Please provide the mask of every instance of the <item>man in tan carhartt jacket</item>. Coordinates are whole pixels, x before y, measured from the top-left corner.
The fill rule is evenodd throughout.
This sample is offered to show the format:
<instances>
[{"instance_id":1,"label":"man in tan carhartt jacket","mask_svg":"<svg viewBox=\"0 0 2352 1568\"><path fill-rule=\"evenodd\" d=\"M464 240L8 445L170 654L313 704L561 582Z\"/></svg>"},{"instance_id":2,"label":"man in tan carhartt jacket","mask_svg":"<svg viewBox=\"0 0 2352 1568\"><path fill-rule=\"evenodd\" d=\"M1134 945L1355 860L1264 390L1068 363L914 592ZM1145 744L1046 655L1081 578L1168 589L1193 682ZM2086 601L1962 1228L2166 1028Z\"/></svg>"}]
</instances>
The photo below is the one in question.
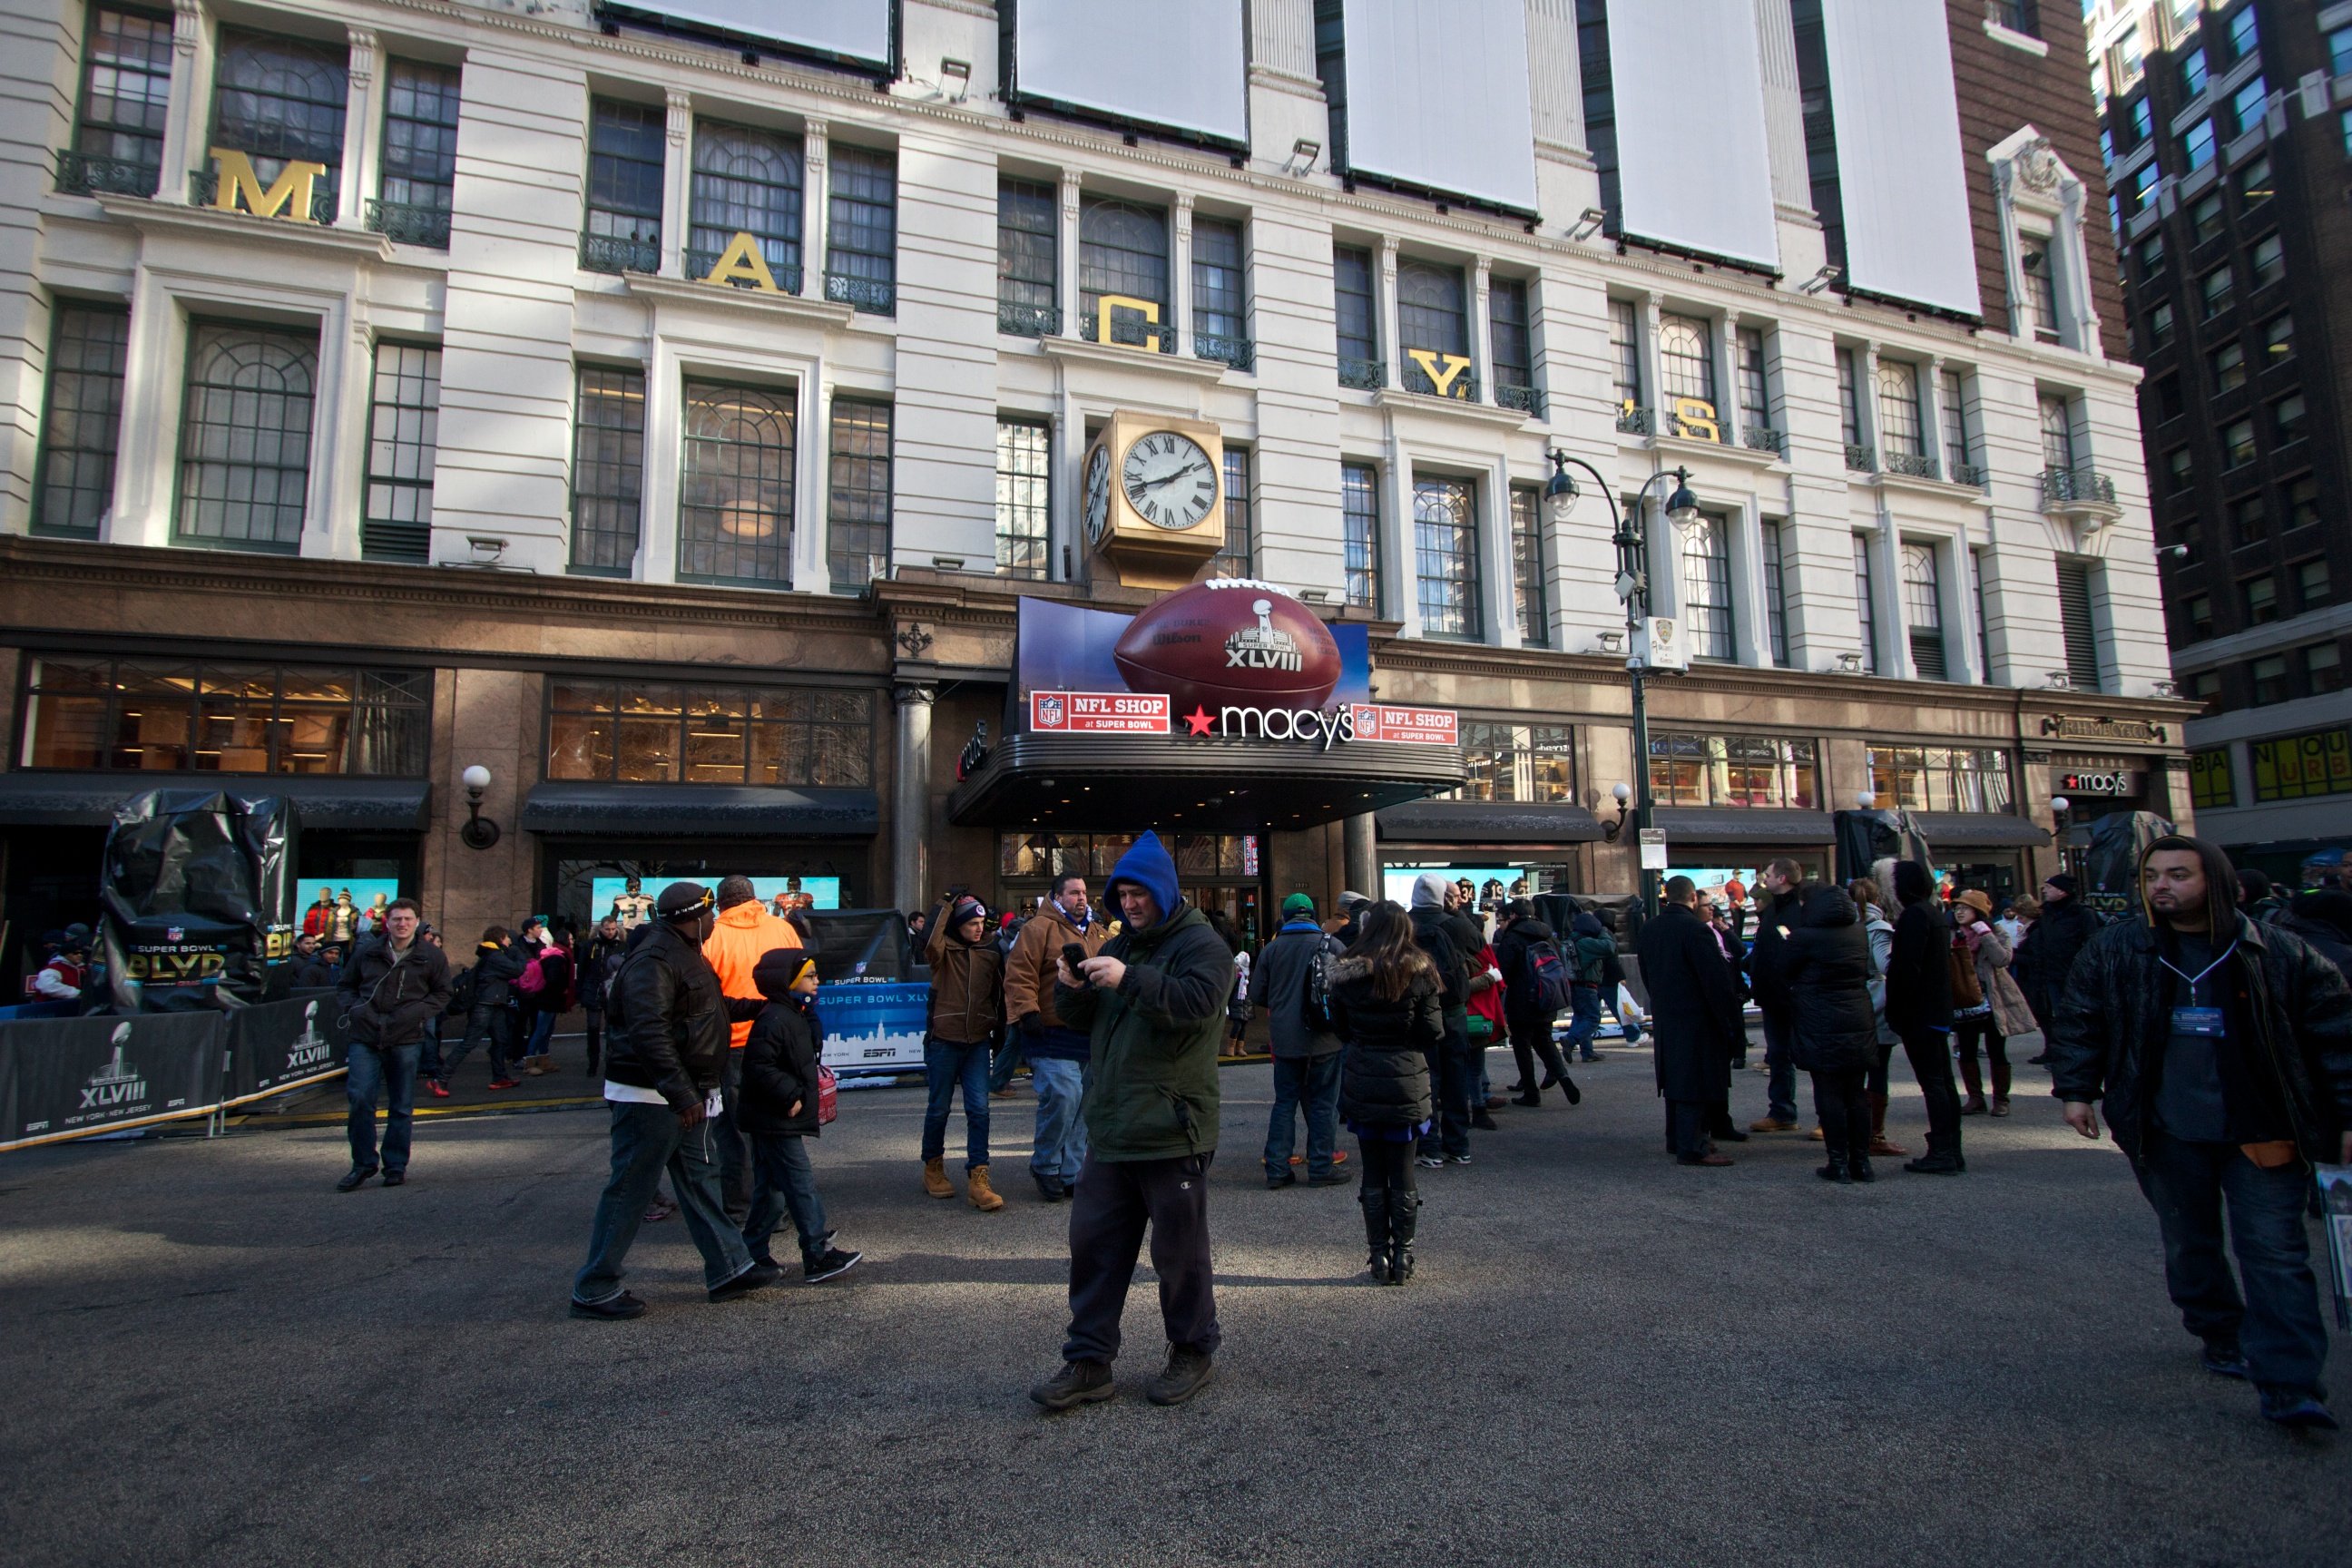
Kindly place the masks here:
<instances>
[{"instance_id":1,"label":"man in tan carhartt jacket","mask_svg":"<svg viewBox=\"0 0 2352 1568\"><path fill-rule=\"evenodd\" d=\"M1086 1134L1079 1110L1089 1046L1088 1034L1067 1027L1054 1011L1055 964L1065 944L1076 942L1092 958L1108 939L1108 926L1092 916L1085 879L1072 874L1060 879L1050 900L1022 929L1006 961L1003 989L1007 1019L1030 1063L1039 1101L1031 1171L1044 1200L1052 1204L1068 1196L1087 1152Z\"/></svg>"}]
</instances>

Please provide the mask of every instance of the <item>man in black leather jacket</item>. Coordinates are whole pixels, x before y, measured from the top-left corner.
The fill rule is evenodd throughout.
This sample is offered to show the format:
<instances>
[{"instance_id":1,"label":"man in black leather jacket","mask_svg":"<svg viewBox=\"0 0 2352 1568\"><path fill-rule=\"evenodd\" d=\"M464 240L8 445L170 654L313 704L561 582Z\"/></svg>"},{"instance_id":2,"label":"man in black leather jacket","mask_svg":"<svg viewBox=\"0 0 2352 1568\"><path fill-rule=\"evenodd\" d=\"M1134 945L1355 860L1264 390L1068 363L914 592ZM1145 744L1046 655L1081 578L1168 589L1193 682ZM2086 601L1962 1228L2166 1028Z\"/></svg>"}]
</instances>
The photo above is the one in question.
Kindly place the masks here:
<instances>
[{"instance_id":1,"label":"man in black leather jacket","mask_svg":"<svg viewBox=\"0 0 2352 1568\"><path fill-rule=\"evenodd\" d=\"M425 1024L446 1007L451 989L447 964L440 950L419 937L420 913L415 901L403 898L388 907L382 933L363 940L338 981L343 1026L350 1039L347 1059L347 1131L353 1163L337 1190L352 1192L377 1171L376 1104L388 1091L390 1106L381 1154L384 1186L401 1185L409 1162L414 1095Z\"/></svg>"},{"instance_id":2,"label":"man in black leather jacket","mask_svg":"<svg viewBox=\"0 0 2352 1568\"><path fill-rule=\"evenodd\" d=\"M570 1310L575 1318L635 1318L646 1310L642 1300L622 1289L623 1263L665 1168L690 1234L703 1258L709 1300L722 1302L773 1282L781 1271L752 1260L739 1231L726 1217L719 1184L719 1155L708 1118L716 1113L733 1021L757 1018L761 999L729 999L701 952L714 924L712 895L701 884L677 881L660 893L653 933L633 948L607 990L609 1039L604 1092L611 1119L611 1175L598 1204L588 1257L573 1283Z\"/></svg>"}]
</instances>

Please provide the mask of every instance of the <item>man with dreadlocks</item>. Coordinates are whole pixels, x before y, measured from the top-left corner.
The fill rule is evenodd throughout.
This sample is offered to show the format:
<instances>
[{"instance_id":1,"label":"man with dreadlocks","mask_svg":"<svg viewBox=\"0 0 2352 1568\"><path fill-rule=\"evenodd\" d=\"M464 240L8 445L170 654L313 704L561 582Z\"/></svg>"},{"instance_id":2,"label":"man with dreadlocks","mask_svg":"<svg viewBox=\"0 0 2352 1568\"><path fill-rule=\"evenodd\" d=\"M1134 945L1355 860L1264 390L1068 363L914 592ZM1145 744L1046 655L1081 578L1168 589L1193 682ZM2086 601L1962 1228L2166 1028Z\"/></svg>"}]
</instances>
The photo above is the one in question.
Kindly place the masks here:
<instances>
[{"instance_id":1,"label":"man with dreadlocks","mask_svg":"<svg viewBox=\"0 0 2352 1568\"><path fill-rule=\"evenodd\" d=\"M2067 1123L2086 1139L2099 1136L2095 1100L2103 1100L2109 1126L2160 1223L2168 1291L2189 1331L2202 1340L2205 1370L2255 1384L2264 1417L2288 1426L2336 1428L2321 1380L2326 1345L2303 1217L2315 1164L2352 1159L2352 989L2332 963L2301 938L2242 916L2233 867L2219 847L2191 837L2158 837L2140 858L2141 912L2098 932L2072 968L2050 1038L2053 1081ZM2223 1209L2244 1295L2223 1258Z\"/></svg>"}]
</instances>

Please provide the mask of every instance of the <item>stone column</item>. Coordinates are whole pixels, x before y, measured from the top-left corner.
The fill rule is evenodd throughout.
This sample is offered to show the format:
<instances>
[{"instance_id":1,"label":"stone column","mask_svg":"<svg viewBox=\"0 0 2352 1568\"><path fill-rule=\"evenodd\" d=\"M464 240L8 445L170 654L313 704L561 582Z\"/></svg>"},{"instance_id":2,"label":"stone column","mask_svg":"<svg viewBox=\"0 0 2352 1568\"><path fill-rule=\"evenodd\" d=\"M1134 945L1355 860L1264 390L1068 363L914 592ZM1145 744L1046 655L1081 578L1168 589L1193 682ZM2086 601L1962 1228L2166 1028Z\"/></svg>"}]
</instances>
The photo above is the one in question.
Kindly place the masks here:
<instances>
[{"instance_id":1,"label":"stone column","mask_svg":"<svg viewBox=\"0 0 2352 1568\"><path fill-rule=\"evenodd\" d=\"M1376 900L1382 897L1374 815L1366 813L1345 818L1342 825L1344 839L1343 889L1360 893Z\"/></svg>"},{"instance_id":2,"label":"stone column","mask_svg":"<svg viewBox=\"0 0 2352 1568\"><path fill-rule=\"evenodd\" d=\"M1659 339L1664 297L1655 291L1647 294L1642 302L1640 340L1636 346L1644 394L1653 410L1653 433L1664 433L1670 428L1671 408L1663 382Z\"/></svg>"},{"instance_id":3,"label":"stone column","mask_svg":"<svg viewBox=\"0 0 2352 1568\"><path fill-rule=\"evenodd\" d=\"M1958 482L1957 476L1949 470L1950 458L1946 438L1944 385L1945 361L1940 357L1932 357L1922 371L1924 378L1921 401L1925 437L1923 447L1935 460L1938 476L1947 481Z\"/></svg>"},{"instance_id":4,"label":"stone column","mask_svg":"<svg viewBox=\"0 0 2352 1568\"><path fill-rule=\"evenodd\" d=\"M691 180L691 145L693 113L691 95L673 89L667 95L666 140L659 268L659 276L675 279L683 277Z\"/></svg>"},{"instance_id":5,"label":"stone column","mask_svg":"<svg viewBox=\"0 0 2352 1568\"><path fill-rule=\"evenodd\" d=\"M827 227L829 216L828 123L813 118L804 124L803 252L803 274L802 295L817 299L824 298L824 272L827 263Z\"/></svg>"},{"instance_id":6,"label":"stone column","mask_svg":"<svg viewBox=\"0 0 2352 1568\"><path fill-rule=\"evenodd\" d=\"M1393 236L1382 237L1379 260L1380 274L1378 309L1381 337L1378 351L1385 368L1384 385L1402 386L1402 366L1397 291L1399 244Z\"/></svg>"},{"instance_id":7,"label":"stone column","mask_svg":"<svg viewBox=\"0 0 2352 1568\"><path fill-rule=\"evenodd\" d=\"M897 725L894 763L891 885L893 904L901 910L923 906L927 884L924 858L929 825L928 817L931 754L931 728L935 687L926 684L904 681L894 688Z\"/></svg>"},{"instance_id":8,"label":"stone column","mask_svg":"<svg viewBox=\"0 0 2352 1568\"><path fill-rule=\"evenodd\" d=\"M176 0L173 21L173 49L157 201L169 204L187 205L190 171L209 166L207 145L213 60L212 34L201 0Z\"/></svg>"},{"instance_id":9,"label":"stone column","mask_svg":"<svg viewBox=\"0 0 2352 1568\"><path fill-rule=\"evenodd\" d=\"M338 174L338 192L335 222L339 227L364 227L365 202L376 188L381 157L381 93L377 83L381 54L375 33L355 26L348 28L347 104L341 162Z\"/></svg>"},{"instance_id":10,"label":"stone column","mask_svg":"<svg viewBox=\"0 0 2352 1568\"><path fill-rule=\"evenodd\" d=\"M1476 400L1494 404L1496 395L1491 353L1492 344L1490 319L1491 267L1489 258L1480 255L1472 265L1467 353L1473 365L1469 374L1478 381L1481 394Z\"/></svg>"},{"instance_id":11,"label":"stone column","mask_svg":"<svg viewBox=\"0 0 2352 1568\"><path fill-rule=\"evenodd\" d=\"M1079 178L1075 170L1063 170L1058 187L1057 246L1055 258L1056 276L1056 298L1063 313L1062 334L1075 337L1082 335L1079 278L1080 221L1082 204ZM1056 492L1069 487L1055 486Z\"/></svg>"},{"instance_id":12,"label":"stone column","mask_svg":"<svg viewBox=\"0 0 2352 1568\"><path fill-rule=\"evenodd\" d=\"M1195 348L1192 328L1192 271L1194 199L1190 193L1179 193L1175 199L1171 215L1173 228L1170 309L1166 314L1167 329L1175 335L1174 352L1181 356L1193 357Z\"/></svg>"}]
</instances>

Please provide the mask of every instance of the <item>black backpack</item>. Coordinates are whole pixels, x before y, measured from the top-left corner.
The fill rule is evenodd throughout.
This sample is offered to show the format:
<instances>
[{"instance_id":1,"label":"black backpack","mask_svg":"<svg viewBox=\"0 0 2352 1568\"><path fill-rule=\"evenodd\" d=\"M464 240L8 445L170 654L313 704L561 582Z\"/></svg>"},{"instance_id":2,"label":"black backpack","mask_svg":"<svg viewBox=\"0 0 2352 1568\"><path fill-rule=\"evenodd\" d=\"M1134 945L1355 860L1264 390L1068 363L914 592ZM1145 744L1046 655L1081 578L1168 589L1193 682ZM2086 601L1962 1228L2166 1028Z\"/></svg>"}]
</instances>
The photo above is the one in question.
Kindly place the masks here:
<instances>
[{"instance_id":1,"label":"black backpack","mask_svg":"<svg viewBox=\"0 0 2352 1568\"><path fill-rule=\"evenodd\" d=\"M1569 969L1559 947L1553 940L1542 939L1527 943L1527 982L1523 989L1523 999L1536 1011L1556 1013L1568 1007L1570 998Z\"/></svg>"},{"instance_id":2,"label":"black backpack","mask_svg":"<svg viewBox=\"0 0 2352 1568\"><path fill-rule=\"evenodd\" d=\"M1330 1033L1335 1026L1328 972L1331 956L1327 940L1309 957L1300 993L1301 1020L1311 1033Z\"/></svg>"},{"instance_id":3,"label":"black backpack","mask_svg":"<svg viewBox=\"0 0 2352 1568\"><path fill-rule=\"evenodd\" d=\"M461 1018L467 1016L473 1008L478 990L476 969L470 966L457 972L452 979L450 990L450 1000L444 1016Z\"/></svg>"}]
</instances>

